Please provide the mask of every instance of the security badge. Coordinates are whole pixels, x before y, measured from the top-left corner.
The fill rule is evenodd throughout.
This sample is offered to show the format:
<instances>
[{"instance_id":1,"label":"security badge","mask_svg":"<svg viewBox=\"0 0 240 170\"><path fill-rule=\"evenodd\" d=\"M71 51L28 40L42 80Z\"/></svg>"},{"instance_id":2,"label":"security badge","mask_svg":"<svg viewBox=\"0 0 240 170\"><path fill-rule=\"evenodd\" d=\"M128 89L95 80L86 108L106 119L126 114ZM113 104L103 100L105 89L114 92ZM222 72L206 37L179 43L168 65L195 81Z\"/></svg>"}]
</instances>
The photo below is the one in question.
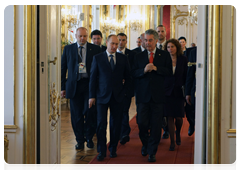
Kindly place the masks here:
<instances>
[{"instance_id":1,"label":"security badge","mask_svg":"<svg viewBox=\"0 0 240 170\"><path fill-rule=\"evenodd\" d=\"M79 73L86 73L86 67L85 63L81 63L83 62L79 63Z\"/></svg>"}]
</instances>

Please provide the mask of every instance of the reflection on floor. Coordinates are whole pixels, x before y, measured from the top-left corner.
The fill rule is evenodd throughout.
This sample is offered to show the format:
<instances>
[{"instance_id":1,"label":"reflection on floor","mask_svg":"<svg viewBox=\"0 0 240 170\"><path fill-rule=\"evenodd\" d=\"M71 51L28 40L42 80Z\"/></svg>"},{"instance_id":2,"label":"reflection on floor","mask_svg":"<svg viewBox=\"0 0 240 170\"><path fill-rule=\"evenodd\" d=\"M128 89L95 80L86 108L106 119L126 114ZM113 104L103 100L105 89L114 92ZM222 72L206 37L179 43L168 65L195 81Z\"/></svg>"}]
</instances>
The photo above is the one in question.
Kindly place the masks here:
<instances>
[{"instance_id":1,"label":"reflection on floor","mask_svg":"<svg viewBox=\"0 0 240 170\"><path fill-rule=\"evenodd\" d=\"M66 105L67 104L63 104L61 110L61 164L86 164L88 163L98 154L96 144L97 146L97 141L96 134L93 138L93 141L95 145L93 149L90 149L86 146L86 142L84 150L80 151L75 150L75 146L76 142L74 133L73 132L71 124L70 111ZM133 97L132 100L131 106L129 112L129 119L131 119L136 113L136 109L135 100ZM107 130L107 142L109 142L109 127Z\"/></svg>"}]
</instances>

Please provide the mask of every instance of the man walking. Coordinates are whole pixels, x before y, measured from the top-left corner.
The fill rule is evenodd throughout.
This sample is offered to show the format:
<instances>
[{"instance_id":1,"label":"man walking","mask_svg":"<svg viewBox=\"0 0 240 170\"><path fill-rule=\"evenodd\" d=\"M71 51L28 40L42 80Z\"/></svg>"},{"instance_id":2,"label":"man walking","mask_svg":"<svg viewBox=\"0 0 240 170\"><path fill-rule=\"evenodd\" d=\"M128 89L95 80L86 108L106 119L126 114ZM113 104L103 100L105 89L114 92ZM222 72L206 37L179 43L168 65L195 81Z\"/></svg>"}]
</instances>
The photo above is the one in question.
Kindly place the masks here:
<instances>
[{"instance_id":1,"label":"man walking","mask_svg":"<svg viewBox=\"0 0 240 170\"><path fill-rule=\"evenodd\" d=\"M100 47L87 42L88 34L87 29L83 27L79 27L76 32L75 37L76 35L77 42L66 46L64 48L61 60L61 96L65 97L70 99L70 103L71 121L73 130L76 137L77 143L75 147L77 149L84 149L84 143L87 139L87 147L92 148L94 147L94 142L93 144L92 138L95 132L95 128L93 120L94 115L96 115L96 108L88 109L89 89L89 82L90 70L93 56L101 52ZM68 76L66 80L66 74L68 70Z\"/></svg>"},{"instance_id":2,"label":"man walking","mask_svg":"<svg viewBox=\"0 0 240 170\"><path fill-rule=\"evenodd\" d=\"M109 107L110 109L110 140L109 149L111 158L117 157L116 151L119 139L121 127L122 119L123 105L123 101L125 97L129 90L130 82L130 69L128 60L126 56L120 53L116 53L118 46L119 41L116 35L110 35L107 39L107 50L104 52L94 56L92 64L90 79L89 90L89 108L96 104L97 106L97 139L98 141L97 146L97 150L99 153L97 160L102 161L106 155L107 148L106 143L107 113Z\"/></svg>"},{"instance_id":3,"label":"man walking","mask_svg":"<svg viewBox=\"0 0 240 170\"><path fill-rule=\"evenodd\" d=\"M145 40L146 50L142 52L137 54L134 58L132 72L135 79L136 85L136 92L137 114L137 119L139 130L139 136L142 143L143 144L141 152L144 157L149 153L148 162L155 162L156 160L155 156L161 136L161 132L163 113L164 98L165 94L164 89L164 82L165 76L169 76L173 74L172 71L172 63L170 55L167 51L160 50L156 48L156 46L158 39L158 33L154 30L150 29L145 32ZM149 126L150 128L150 135L149 132Z\"/></svg>"}]
</instances>

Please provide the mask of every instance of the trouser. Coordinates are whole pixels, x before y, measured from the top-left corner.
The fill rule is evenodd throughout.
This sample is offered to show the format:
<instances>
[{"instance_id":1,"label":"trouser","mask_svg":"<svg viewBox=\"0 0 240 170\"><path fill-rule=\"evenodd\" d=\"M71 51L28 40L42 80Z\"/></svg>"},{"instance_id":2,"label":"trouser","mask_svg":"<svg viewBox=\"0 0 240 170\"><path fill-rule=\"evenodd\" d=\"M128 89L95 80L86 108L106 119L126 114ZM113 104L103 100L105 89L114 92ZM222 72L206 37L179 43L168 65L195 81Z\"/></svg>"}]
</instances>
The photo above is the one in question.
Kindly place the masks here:
<instances>
[{"instance_id":1,"label":"trouser","mask_svg":"<svg viewBox=\"0 0 240 170\"><path fill-rule=\"evenodd\" d=\"M129 136L131 129L129 123L129 110L131 103L131 101L132 97L125 97L124 101L123 102L123 115L121 128L121 132L120 139L125 136Z\"/></svg>"},{"instance_id":2,"label":"trouser","mask_svg":"<svg viewBox=\"0 0 240 170\"><path fill-rule=\"evenodd\" d=\"M139 131L139 136L141 141L143 145L147 147L148 154L151 155L155 155L157 151L158 145L160 141L161 135L162 122L163 112L163 107L164 105L160 103L154 103L152 99L150 102L146 103L138 103L137 110L137 115ZM150 126L150 134L149 131L149 124Z\"/></svg>"},{"instance_id":3,"label":"trouser","mask_svg":"<svg viewBox=\"0 0 240 170\"><path fill-rule=\"evenodd\" d=\"M193 127L195 126L195 105L194 104L190 105L186 102L185 110L186 114L186 117L188 121L190 126Z\"/></svg>"},{"instance_id":4,"label":"trouser","mask_svg":"<svg viewBox=\"0 0 240 170\"><path fill-rule=\"evenodd\" d=\"M70 99L70 103L71 121L73 130L76 137L76 141L79 143L84 143L86 138L87 140L92 139L93 136L95 132L96 126L94 123L94 116L96 116L96 108L95 106L89 109L88 105L89 95L89 90L88 85L89 87L88 79L81 79L77 82L77 86L76 93L74 97Z\"/></svg>"},{"instance_id":5,"label":"trouser","mask_svg":"<svg viewBox=\"0 0 240 170\"><path fill-rule=\"evenodd\" d=\"M110 108L110 138L109 151L112 152L116 152L116 150L118 143L121 130L122 115L123 107L123 102L120 102L120 103L116 101L113 95L112 94L110 101L106 104L102 104L97 101L97 147L97 151L99 152L106 153L107 149L106 142L106 136L107 120L107 116L108 108Z\"/></svg>"}]
</instances>

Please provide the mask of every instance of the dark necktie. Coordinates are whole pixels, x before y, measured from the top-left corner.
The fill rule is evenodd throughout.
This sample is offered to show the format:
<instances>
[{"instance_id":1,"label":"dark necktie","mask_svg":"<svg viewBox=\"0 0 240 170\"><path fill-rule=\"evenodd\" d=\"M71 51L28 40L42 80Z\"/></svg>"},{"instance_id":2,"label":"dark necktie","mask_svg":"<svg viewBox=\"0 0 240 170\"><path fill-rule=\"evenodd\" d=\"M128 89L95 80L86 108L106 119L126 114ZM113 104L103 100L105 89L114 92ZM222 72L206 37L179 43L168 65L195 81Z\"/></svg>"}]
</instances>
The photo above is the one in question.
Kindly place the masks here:
<instances>
[{"instance_id":1,"label":"dark necktie","mask_svg":"<svg viewBox=\"0 0 240 170\"><path fill-rule=\"evenodd\" d=\"M160 43L159 48L160 49L162 49L162 45Z\"/></svg>"},{"instance_id":2,"label":"dark necktie","mask_svg":"<svg viewBox=\"0 0 240 170\"><path fill-rule=\"evenodd\" d=\"M82 48L84 47L80 46L79 47L80 51L78 57L79 55L78 62L81 63L82 61Z\"/></svg>"},{"instance_id":3,"label":"dark necktie","mask_svg":"<svg viewBox=\"0 0 240 170\"><path fill-rule=\"evenodd\" d=\"M110 65L113 71L114 68L114 64L113 55L109 55L109 57L111 57L110 61Z\"/></svg>"},{"instance_id":4,"label":"dark necktie","mask_svg":"<svg viewBox=\"0 0 240 170\"><path fill-rule=\"evenodd\" d=\"M81 63L82 61L82 48L84 47L81 46L77 47L81 50L80 51L78 55L78 63ZM77 81L79 81L81 78L81 74L79 72L78 75Z\"/></svg>"}]
</instances>

